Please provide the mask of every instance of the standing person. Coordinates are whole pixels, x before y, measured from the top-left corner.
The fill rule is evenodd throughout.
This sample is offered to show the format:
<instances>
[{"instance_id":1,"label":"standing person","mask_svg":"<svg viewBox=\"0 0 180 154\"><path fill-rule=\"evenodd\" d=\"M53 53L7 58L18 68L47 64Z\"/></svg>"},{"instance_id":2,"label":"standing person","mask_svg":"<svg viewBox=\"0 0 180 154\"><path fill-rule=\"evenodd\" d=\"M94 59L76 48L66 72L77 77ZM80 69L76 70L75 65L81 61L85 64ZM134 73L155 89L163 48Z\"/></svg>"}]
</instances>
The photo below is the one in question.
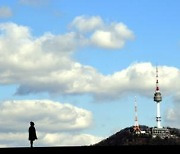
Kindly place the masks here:
<instances>
[{"instance_id":1,"label":"standing person","mask_svg":"<svg viewBox=\"0 0 180 154\"><path fill-rule=\"evenodd\" d=\"M36 132L36 130L34 126L35 125L34 122L30 121L32 122L30 122L29 133L30 146L32 149L33 145L33 141L37 139Z\"/></svg>"}]
</instances>

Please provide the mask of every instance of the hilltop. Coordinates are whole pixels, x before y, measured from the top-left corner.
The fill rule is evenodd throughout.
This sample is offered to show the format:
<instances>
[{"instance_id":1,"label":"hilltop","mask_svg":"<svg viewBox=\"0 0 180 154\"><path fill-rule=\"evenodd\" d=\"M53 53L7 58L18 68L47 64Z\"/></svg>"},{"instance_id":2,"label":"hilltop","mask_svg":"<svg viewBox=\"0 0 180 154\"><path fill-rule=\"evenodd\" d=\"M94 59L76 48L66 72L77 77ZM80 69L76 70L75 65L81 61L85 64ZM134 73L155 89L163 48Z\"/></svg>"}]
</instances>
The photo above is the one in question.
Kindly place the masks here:
<instances>
[{"instance_id":1,"label":"hilltop","mask_svg":"<svg viewBox=\"0 0 180 154\"><path fill-rule=\"evenodd\" d=\"M161 138L158 136L154 138L153 138L151 134L147 133L139 134L134 133L133 130L133 125L132 127L128 127L124 129L123 129L109 137L93 145L94 146L113 146L130 145L180 145L180 129L167 127L167 128L169 131L169 136L164 138ZM140 129L143 131L151 130L152 127L144 126L145 125L140 125Z\"/></svg>"}]
</instances>

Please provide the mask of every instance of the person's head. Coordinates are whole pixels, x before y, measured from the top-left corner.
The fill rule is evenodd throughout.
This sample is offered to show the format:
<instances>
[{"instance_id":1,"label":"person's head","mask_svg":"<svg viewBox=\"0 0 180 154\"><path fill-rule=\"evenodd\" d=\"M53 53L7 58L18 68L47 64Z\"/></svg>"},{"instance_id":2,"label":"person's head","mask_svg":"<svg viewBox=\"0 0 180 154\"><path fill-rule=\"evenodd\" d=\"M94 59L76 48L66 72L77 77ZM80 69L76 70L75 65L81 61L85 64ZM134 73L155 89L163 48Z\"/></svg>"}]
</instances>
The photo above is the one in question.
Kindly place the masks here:
<instances>
[{"instance_id":1,"label":"person's head","mask_svg":"<svg viewBox=\"0 0 180 154\"><path fill-rule=\"evenodd\" d=\"M34 123L34 122L31 121L30 124L32 126L36 125Z\"/></svg>"}]
</instances>

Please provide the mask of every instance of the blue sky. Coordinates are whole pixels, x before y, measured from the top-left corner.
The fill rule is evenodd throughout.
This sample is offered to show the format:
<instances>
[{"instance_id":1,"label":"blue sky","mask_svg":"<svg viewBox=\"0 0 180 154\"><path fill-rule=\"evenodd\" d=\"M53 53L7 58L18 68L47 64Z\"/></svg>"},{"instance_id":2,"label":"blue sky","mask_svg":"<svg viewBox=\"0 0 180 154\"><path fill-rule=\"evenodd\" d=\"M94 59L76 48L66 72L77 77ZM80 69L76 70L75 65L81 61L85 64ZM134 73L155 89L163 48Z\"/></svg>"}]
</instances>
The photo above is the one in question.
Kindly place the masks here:
<instances>
[{"instance_id":1,"label":"blue sky","mask_svg":"<svg viewBox=\"0 0 180 154\"><path fill-rule=\"evenodd\" d=\"M0 119L3 126L0 130L1 137L0 140L0 146L24 146L28 146L28 141L23 137L27 136L27 130L30 118L36 123L40 135L39 140L35 144L38 146L61 145L74 145L91 144L109 136L123 128L134 125L134 96L137 96L139 123L144 125L155 126L156 105L153 101L153 96L155 88L155 71L157 65L159 69L160 88L163 98L161 105L162 126L180 127L179 114L178 110L180 97L179 89L180 79L179 61L180 41L180 23L179 19L180 13L179 8L180 4L179 0L113 0L109 1L83 0L0 0L0 69L1 73L0 78L1 107L2 117L6 115L9 123ZM18 139L16 145L11 141L2 137L12 137L9 133L13 133L14 140ZM22 115L28 107L32 114ZM72 107L66 107L66 103L70 104ZM47 107L38 108L40 104ZM69 137L75 140L64 140ZM72 117L71 121L68 121L68 116ZM21 134L22 138L18 138L17 134ZM14 117L14 121L9 120L9 118ZM9 126L15 130L8 130ZM58 115L62 112L62 117ZM54 107L56 103L58 108ZM20 127L12 126L14 124ZM44 130L43 126L48 128Z\"/></svg>"}]
</instances>

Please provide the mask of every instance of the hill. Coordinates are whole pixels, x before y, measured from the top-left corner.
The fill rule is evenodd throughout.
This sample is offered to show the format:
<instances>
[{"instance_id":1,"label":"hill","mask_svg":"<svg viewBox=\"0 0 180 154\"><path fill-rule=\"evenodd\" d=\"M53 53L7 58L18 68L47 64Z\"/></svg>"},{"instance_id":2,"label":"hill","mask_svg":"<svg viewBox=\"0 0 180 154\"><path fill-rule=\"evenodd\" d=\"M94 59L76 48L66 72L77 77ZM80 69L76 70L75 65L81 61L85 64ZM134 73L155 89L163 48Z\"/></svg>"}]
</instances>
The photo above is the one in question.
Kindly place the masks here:
<instances>
[{"instance_id":1,"label":"hill","mask_svg":"<svg viewBox=\"0 0 180 154\"><path fill-rule=\"evenodd\" d=\"M158 136L153 138L151 133L136 134L133 130L133 125L132 127L128 127L124 129L123 129L109 137L97 143L92 146L113 146L130 145L180 145L180 129L167 127L167 128L169 132L168 137L162 138ZM141 125L140 127L141 131L151 132L150 131L152 128L151 128L147 126Z\"/></svg>"}]
</instances>

